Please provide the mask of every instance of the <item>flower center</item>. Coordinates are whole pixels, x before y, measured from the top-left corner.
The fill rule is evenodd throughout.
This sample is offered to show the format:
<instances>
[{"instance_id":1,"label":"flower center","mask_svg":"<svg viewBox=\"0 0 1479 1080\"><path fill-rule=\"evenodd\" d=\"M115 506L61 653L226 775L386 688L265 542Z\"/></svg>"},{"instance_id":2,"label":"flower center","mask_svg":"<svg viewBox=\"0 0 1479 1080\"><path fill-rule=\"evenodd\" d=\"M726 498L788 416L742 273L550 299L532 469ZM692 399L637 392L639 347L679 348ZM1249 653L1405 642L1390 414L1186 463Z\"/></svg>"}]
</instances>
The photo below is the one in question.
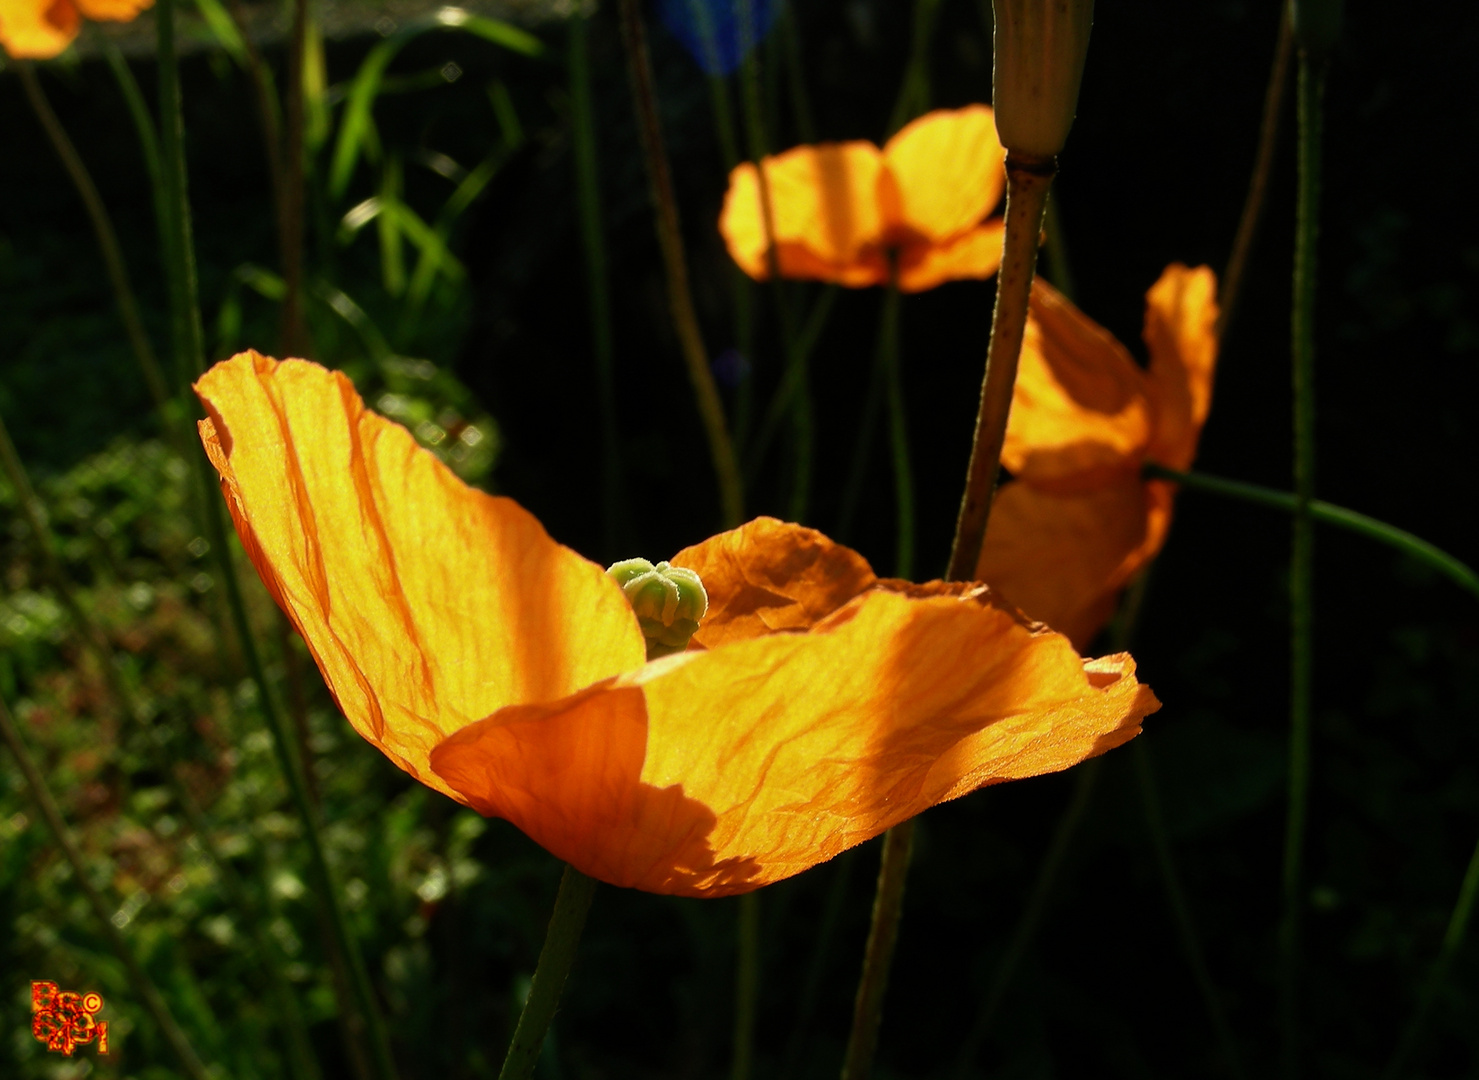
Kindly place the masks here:
<instances>
[{"instance_id":1,"label":"flower center","mask_svg":"<svg viewBox=\"0 0 1479 1080\"><path fill-rule=\"evenodd\" d=\"M708 598L699 575L692 570L671 566L666 560L654 564L645 559L636 558L616 562L606 572L619 584L637 616L646 641L649 660L685 650L707 609Z\"/></svg>"}]
</instances>

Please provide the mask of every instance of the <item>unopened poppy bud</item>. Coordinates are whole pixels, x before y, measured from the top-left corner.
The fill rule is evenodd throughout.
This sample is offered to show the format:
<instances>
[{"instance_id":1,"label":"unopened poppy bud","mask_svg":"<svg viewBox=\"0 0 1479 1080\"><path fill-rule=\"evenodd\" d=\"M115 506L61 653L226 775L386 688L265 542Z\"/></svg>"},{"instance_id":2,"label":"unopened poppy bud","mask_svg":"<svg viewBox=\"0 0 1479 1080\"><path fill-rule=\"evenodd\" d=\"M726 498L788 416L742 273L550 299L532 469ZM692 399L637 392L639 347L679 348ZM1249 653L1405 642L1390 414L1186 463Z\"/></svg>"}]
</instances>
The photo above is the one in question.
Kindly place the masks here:
<instances>
[{"instance_id":1,"label":"unopened poppy bud","mask_svg":"<svg viewBox=\"0 0 1479 1080\"><path fill-rule=\"evenodd\" d=\"M1061 151L1074 118L1092 21L1093 0L993 0L994 24L993 106L999 139L1010 155L1048 160Z\"/></svg>"},{"instance_id":2,"label":"unopened poppy bud","mask_svg":"<svg viewBox=\"0 0 1479 1080\"><path fill-rule=\"evenodd\" d=\"M616 562L606 572L619 584L638 617L640 627L646 639L649 660L685 650L707 609L708 598L699 575L692 570L672 566L664 560L654 565L646 559L636 558Z\"/></svg>"}]
</instances>

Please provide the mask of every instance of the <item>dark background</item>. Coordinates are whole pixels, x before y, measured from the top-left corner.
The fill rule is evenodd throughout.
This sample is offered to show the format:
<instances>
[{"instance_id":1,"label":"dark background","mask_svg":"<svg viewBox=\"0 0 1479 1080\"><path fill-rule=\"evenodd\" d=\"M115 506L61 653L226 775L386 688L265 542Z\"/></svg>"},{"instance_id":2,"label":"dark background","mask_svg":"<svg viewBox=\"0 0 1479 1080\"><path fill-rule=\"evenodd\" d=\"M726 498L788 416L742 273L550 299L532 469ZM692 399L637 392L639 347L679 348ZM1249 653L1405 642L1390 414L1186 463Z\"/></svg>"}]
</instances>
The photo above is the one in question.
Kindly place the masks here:
<instances>
[{"instance_id":1,"label":"dark background","mask_svg":"<svg viewBox=\"0 0 1479 1080\"><path fill-rule=\"evenodd\" d=\"M411 45L396 66L415 71L454 58L467 74L443 91L389 99L375 113L385 140L473 159L486 139L486 80L506 81L531 138L476 205L455 243L469 270L468 304L400 348L454 369L499 423L505 449L490 483L535 511L557 538L596 558L663 557L719 528L711 474L669 321L613 11L601 10L590 28L603 199L612 268L619 414L629 511L620 550L602 550L599 428L564 97L563 27L540 26L550 58L524 61L467 38L440 35ZM1329 71L1317 330L1319 495L1411 530L1474 565L1479 446L1472 425L1479 382L1479 242L1472 211L1478 126L1469 67L1479 42L1479 12L1454 3L1403 16L1390 5L1353 1ZM1419 565L1366 540L1324 529L1318 538L1315 744L1302 998L1309 1075L1378 1077L1439 945L1479 824L1479 625L1474 599ZM1077 792L1088 800L1036 933L982 1046L974 1076L1229 1076L1176 932L1146 826L1135 758L1127 748L1084 770L982 791L923 817L879 1053L878 1076L946 1076L1015 929L1054 831ZM1275 971L1288 709L1287 518L1187 491L1148 590L1134 646L1140 674L1166 703L1142 738L1209 969L1250 1077L1272 1073L1278 1056ZM1169 261L1224 266L1245 195L1280 12L1275 2L1099 4L1078 116L1054 187L1079 305L1137 352L1144 292ZM11 76L0 74L0 409L34 468L59 472L124 432L149 433L152 424L81 214ZM561 1076L715 1076L728 1070L734 903L678 901L602 889L558 1023ZM877 843L763 893L764 963L755 1075L833 1075L845 1036L877 862ZM1222 358L1197 468L1282 489L1290 485L1289 294L1294 165L1291 85L1265 219ZM943 568L965 467L993 285L966 281L905 299L903 335L923 577ZM263 158L245 78L199 54L184 69L191 180L207 320L237 263L276 261ZM795 0L818 137L881 139L908 53L910 6L873 0ZM714 225L726 182L702 74L671 37L654 25L652 45L698 302L711 355L735 343L725 254ZM528 969L539 941L497 938L490 910L508 896L474 889L441 905L429 940L441 987L463 1003L425 1030L462 1018L447 1046L398 1044L407 1076L469 1075L457 1042L497 1042L510 972ZM106 68L95 58L45 74L46 85L113 210L158 341L165 323L146 178ZM870 366L881 291L843 293L812 360L819 451L808 523L833 528ZM1479 947L1468 945L1453 968L1414 1076L1479 1076ZM976 3L945 0L931 55L932 105L946 108L990 98L990 47ZM862 516L848 540L885 572L893 561L891 487L880 432ZM538 927L554 873L525 839L495 821L477 851L491 865L530 865L529 924ZM812 1023L792 1045L804 980L831 895L842 905ZM756 290L755 388L765 402L781 367L767 293ZM320 232L314 257L375 296L372 246L339 250ZM749 513L784 512L784 440L747 496ZM331 42L330 81L351 76L374 38ZM774 148L796 143L783 79ZM266 308L247 324L265 351L275 342ZM405 783L388 765L372 774L390 797ZM410 173L407 199L436 178Z\"/></svg>"}]
</instances>

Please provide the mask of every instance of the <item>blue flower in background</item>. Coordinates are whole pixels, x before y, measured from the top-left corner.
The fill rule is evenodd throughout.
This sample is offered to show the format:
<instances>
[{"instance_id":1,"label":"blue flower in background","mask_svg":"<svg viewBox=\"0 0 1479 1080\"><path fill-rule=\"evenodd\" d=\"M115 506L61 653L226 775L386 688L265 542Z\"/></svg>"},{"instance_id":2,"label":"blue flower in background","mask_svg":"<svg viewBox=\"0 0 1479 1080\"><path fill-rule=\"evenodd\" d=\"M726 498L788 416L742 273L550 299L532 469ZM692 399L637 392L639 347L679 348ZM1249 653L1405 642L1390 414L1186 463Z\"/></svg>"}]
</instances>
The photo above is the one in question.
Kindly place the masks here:
<instances>
[{"instance_id":1,"label":"blue flower in background","mask_svg":"<svg viewBox=\"0 0 1479 1080\"><path fill-rule=\"evenodd\" d=\"M774 25L782 0L659 0L660 17L666 26L688 50L705 72L711 75L728 75L736 69L749 51L760 42Z\"/></svg>"}]
</instances>

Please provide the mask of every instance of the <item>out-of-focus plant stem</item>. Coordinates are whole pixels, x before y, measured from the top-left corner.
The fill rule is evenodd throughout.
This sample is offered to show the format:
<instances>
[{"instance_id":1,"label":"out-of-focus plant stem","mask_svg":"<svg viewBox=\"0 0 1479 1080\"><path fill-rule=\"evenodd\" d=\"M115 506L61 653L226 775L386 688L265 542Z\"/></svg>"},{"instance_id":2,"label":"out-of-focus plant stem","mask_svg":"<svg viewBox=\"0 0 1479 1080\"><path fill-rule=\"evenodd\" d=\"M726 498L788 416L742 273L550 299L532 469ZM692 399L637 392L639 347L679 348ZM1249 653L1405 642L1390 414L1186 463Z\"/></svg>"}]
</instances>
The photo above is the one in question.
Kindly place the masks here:
<instances>
[{"instance_id":1,"label":"out-of-focus plant stem","mask_svg":"<svg viewBox=\"0 0 1479 1080\"><path fill-rule=\"evenodd\" d=\"M602 222L588 47L588 16L578 14L569 21L569 53L571 112L577 205L586 270L602 442L602 535L608 558L614 558L624 536L624 500L614 376L614 351L608 264Z\"/></svg>"},{"instance_id":2,"label":"out-of-focus plant stem","mask_svg":"<svg viewBox=\"0 0 1479 1080\"><path fill-rule=\"evenodd\" d=\"M1311 511L1315 481L1314 310L1321 168L1322 106L1325 66L1300 49L1298 79L1298 173L1292 309L1293 453L1294 506L1290 570L1291 666L1288 807L1282 870L1282 911L1279 932L1279 992L1284 1074L1291 1080L1301 1075L1298 996L1307 816L1309 798L1313 685L1313 574L1314 518Z\"/></svg>"},{"instance_id":3,"label":"out-of-focus plant stem","mask_svg":"<svg viewBox=\"0 0 1479 1080\"><path fill-rule=\"evenodd\" d=\"M911 47L899 93L889 121L886 137L891 137L915 117L927 110L930 96L929 77L929 48L937 21L942 0L916 0L914 5Z\"/></svg>"},{"instance_id":4,"label":"out-of-focus plant stem","mask_svg":"<svg viewBox=\"0 0 1479 1080\"><path fill-rule=\"evenodd\" d=\"M333 943L348 970L353 998L342 1003L352 1035L366 1044L376 1080L394 1080L396 1074L387 1031L378 1009L358 944L350 932L340 893L328 863L302 763L294 751L291 735L276 704L249 621L211 465L203 454L195 454L211 545L216 554L234 628L257 693L259 707L272 734L275 750L308 845L316 892L332 930ZM174 0L160 0L156 6L160 107L161 160L166 189L165 257L175 331L176 367L182 384L204 370L203 338L200 320L183 141L183 122L174 36Z\"/></svg>"},{"instance_id":5,"label":"out-of-focus plant stem","mask_svg":"<svg viewBox=\"0 0 1479 1080\"><path fill-rule=\"evenodd\" d=\"M974 440L946 579L971 580L974 576L989 517L1028 310L1028 303L1046 202L1056 167L1056 160L1022 159L1009 152L1006 159L1007 181L1003 258L997 277L997 292Z\"/></svg>"},{"instance_id":6,"label":"out-of-focus plant stem","mask_svg":"<svg viewBox=\"0 0 1479 1080\"><path fill-rule=\"evenodd\" d=\"M793 521L803 521L809 501L814 460L815 420L807 368L808 352L801 347L780 269L775 240L773 201L764 162L769 149L762 105L757 50L751 37L753 33L752 5L746 0L741 0L736 9L741 28L741 74L743 109L749 155L756 171L765 241L767 272L775 305L782 350L786 358L786 370L783 381L789 395L794 443L794 468L786 516Z\"/></svg>"},{"instance_id":7,"label":"out-of-focus plant stem","mask_svg":"<svg viewBox=\"0 0 1479 1080\"><path fill-rule=\"evenodd\" d=\"M512 1041L497 1080L527 1080L532 1076L574 959L597 884L595 880L567 865L564 869L548 931Z\"/></svg>"},{"instance_id":8,"label":"out-of-focus plant stem","mask_svg":"<svg viewBox=\"0 0 1479 1080\"><path fill-rule=\"evenodd\" d=\"M87 168L48 102L31 63L22 60L15 65L27 98L83 202L95 234L129 343L170 438L174 440L176 433L170 425L169 390L141 318L128 273L111 219Z\"/></svg>"},{"instance_id":9,"label":"out-of-focus plant stem","mask_svg":"<svg viewBox=\"0 0 1479 1080\"><path fill-rule=\"evenodd\" d=\"M1288 70L1293 50L1292 26L1287 8L1281 8L1280 28L1265 96L1258 148L1246 198L1218 296L1219 312L1215 326L1216 337L1222 339L1240 298L1248 260L1261 220L1278 142Z\"/></svg>"},{"instance_id":10,"label":"out-of-focus plant stem","mask_svg":"<svg viewBox=\"0 0 1479 1080\"><path fill-rule=\"evenodd\" d=\"M140 963L132 948L113 922L111 913L101 894L90 878L81 854L39 769L26 748L6 703L0 697L0 736L14 755L43 819L71 868L74 876L111 948L122 964L135 994L156 1025L186 1074L193 1080L212 1080L212 1072L202 1062L176 1021L164 999Z\"/></svg>"},{"instance_id":11,"label":"out-of-focus plant stem","mask_svg":"<svg viewBox=\"0 0 1479 1080\"><path fill-rule=\"evenodd\" d=\"M307 29L307 0L293 0L293 21L289 39L280 207L281 254L285 287L281 335L283 353L288 356L306 356L309 349L304 318L304 229L305 207L304 174L304 64Z\"/></svg>"},{"instance_id":12,"label":"out-of-focus plant stem","mask_svg":"<svg viewBox=\"0 0 1479 1080\"><path fill-rule=\"evenodd\" d=\"M896 280L892 274L884 301L877 341L878 365L884 375L889 417L889 436L895 492L896 532L895 576L909 581L913 575L915 528L914 493L900 361L900 318L901 298Z\"/></svg>"},{"instance_id":13,"label":"out-of-focus plant stem","mask_svg":"<svg viewBox=\"0 0 1479 1080\"><path fill-rule=\"evenodd\" d=\"M911 857L916 822L912 818L884 832L881 862L868 938L865 946L863 965L855 999L853 1019L841 1072L841 1080L867 1080L871 1075L882 1011L882 1006L897 940L908 867Z\"/></svg>"},{"instance_id":14,"label":"out-of-focus plant stem","mask_svg":"<svg viewBox=\"0 0 1479 1080\"><path fill-rule=\"evenodd\" d=\"M57 545L44 509L4 424L0 418L0 466L13 488L37 555L86 652L90 653L127 725L140 731L175 801L219 876L228 901L240 914L257 948L257 956L263 967L286 1042L289 1074L296 1080L314 1080L318 1075L300 1009L281 965L278 949L267 939L258 909L229 861L222 856L205 813L180 777L159 732L151 725L135 691L131 687L105 635L80 602L67 571L55 554Z\"/></svg>"},{"instance_id":15,"label":"out-of-focus plant stem","mask_svg":"<svg viewBox=\"0 0 1479 1080\"><path fill-rule=\"evenodd\" d=\"M637 121L654 207L655 225L666 273L670 312L695 394L716 476L723 525L727 528L737 526L743 518L743 483L726 420L705 349L690 288L675 195L662 134L641 12L637 0L619 0L618 8Z\"/></svg>"},{"instance_id":16,"label":"out-of-focus plant stem","mask_svg":"<svg viewBox=\"0 0 1479 1080\"><path fill-rule=\"evenodd\" d=\"M749 892L738 897L737 940L737 956L735 986L735 1000L731 1080L750 1080L753 1066L753 1042L761 975L759 892Z\"/></svg>"}]
</instances>

